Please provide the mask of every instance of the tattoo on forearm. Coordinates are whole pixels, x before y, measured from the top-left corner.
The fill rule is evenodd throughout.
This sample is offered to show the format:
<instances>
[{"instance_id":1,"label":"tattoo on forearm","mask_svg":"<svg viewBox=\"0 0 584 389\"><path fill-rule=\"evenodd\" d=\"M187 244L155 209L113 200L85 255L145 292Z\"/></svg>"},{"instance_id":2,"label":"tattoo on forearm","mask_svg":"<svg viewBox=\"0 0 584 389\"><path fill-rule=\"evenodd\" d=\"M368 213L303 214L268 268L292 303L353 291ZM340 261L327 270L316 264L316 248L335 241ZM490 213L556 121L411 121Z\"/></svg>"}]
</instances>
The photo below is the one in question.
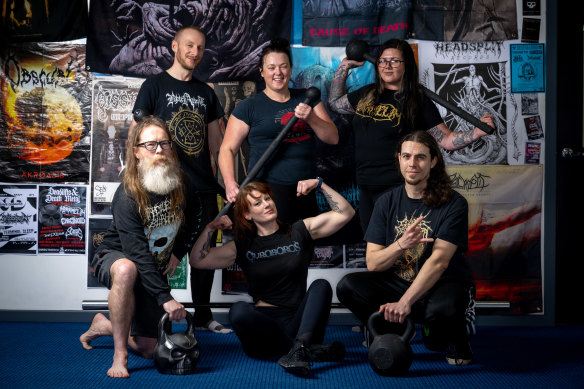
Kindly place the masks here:
<instances>
[{"instance_id":1,"label":"tattoo on forearm","mask_svg":"<svg viewBox=\"0 0 584 389\"><path fill-rule=\"evenodd\" d=\"M336 71L331 82L331 87L329 92L329 96L334 99L335 99L346 93L345 92L345 83L348 76L348 69L347 65L340 65Z\"/></svg>"},{"instance_id":2,"label":"tattoo on forearm","mask_svg":"<svg viewBox=\"0 0 584 389\"><path fill-rule=\"evenodd\" d=\"M440 144L443 140L445 136L443 132L443 131L440 130L438 126L435 126L428 130L428 134L429 132L431 136L433 136L437 143Z\"/></svg>"},{"instance_id":3,"label":"tattoo on forearm","mask_svg":"<svg viewBox=\"0 0 584 389\"><path fill-rule=\"evenodd\" d=\"M332 195L327 192L323 187L321 191L328 203L331 209L335 212L339 213L343 213L337 202L333 199Z\"/></svg>"},{"instance_id":4,"label":"tattoo on forearm","mask_svg":"<svg viewBox=\"0 0 584 389\"><path fill-rule=\"evenodd\" d=\"M344 65L340 65L336 72L331 83L331 87L329 93L328 104L331 109L338 113L345 114L349 114L354 113L353 108L346 97L346 92L345 83L348 76L348 68L346 64Z\"/></svg>"},{"instance_id":5,"label":"tattoo on forearm","mask_svg":"<svg viewBox=\"0 0 584 389\"><path fill-rule=\"evenodd\" d=\"M334 101L331 105L331 109L332 109L336 112L342 114L354 114L355 112L354 108L353 107L350 103L347 97L347 95L345 95L340 98Z\"/></svg>"},{"instance_id":6,"label":"tattoo on forearm","mask_svg":"<svg viewBox=\"0 0 584 389\"><path fill-rule=\"evenodd\" d=\"M456 132L452 135L454 135L452 142L453 146L457 148L461 148L470 144L474 141L473 140L474 129L462 132Z\"/></svg>"},{"instance_id":7,"label":"tattoo on forearm","mask_svg":"<svg viewBox=\"0 0 584 389\"><path fill-rule=\"evenodd\" d=\"M208 234L207 240L205 242L200 252L200 257L204 259L209 252L211 244L212 236L213 238L214 231L210 231Z\"/></svg>"}]
</instances>

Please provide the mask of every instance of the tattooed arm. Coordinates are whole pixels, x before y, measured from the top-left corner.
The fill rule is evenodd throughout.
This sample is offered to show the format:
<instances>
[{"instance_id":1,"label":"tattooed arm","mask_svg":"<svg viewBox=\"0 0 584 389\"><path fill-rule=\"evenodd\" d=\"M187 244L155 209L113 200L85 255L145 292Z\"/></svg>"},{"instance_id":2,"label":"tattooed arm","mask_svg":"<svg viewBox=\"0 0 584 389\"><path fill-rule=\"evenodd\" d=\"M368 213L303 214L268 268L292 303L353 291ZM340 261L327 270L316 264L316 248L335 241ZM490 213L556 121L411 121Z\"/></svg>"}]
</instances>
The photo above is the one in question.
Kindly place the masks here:
<instances>
[{"instance_id":1,"label":"tattooed arm","mask_svg":"<svg viewBox=\"0 0 584 389\"><path fill-rule=\"evenodd\" d=\"M457 150L467 146L487 133L478 128L466 131L455 132L450 130L444 123L440 123L440 124L428 130L428 131L435 139L441 147L447 150ZM494 128L495 128L492 115L490 114L486 114L481 117L481 121Z\"/></svg>"},{"instance_id":2,"label":"tattooed arm","mask_svg":"<svg viewBox=\"0 0 584 389\"><path fill-rule=\"evenodd\" d=\"M233 264L236 258L236 252L235 243L232 241L218 247L211 247L211 240L216 230L221 229L226 229L231 228L232 223L228 217L224 215L220 218L216 219L209 223L201 233L191 251L189 258L189 264L195 268L204 269L218 269L225 268Z\"/></svg>"},{"instance_id":3,"label":"tattooed arm","mask_svg":"<svg viewBox=\"0 0 584 389\"><path fill-rule=\"evenodd\" d=\"M328 106L333 111L342 114L352 114L356 112L347 98L346 87L346 81L348 77L349 69L361 66L365 63L363 62L358 62L344 58L335 73L332 81L328 99Z\"/></svg>"},{"instance_id":4,"label":"tattooed arm","mask_svg":"<svg viewBox=\"0 0 584 389\"><path fill-rule=\"evenodd\" d=\"M314 217L307 218L303 220L308 231L313 239L323 238L331 235L339 230L353 218L355 211L345 198L331 188L323 182L320 190L330 206L331 210ZM298 182L297 191L297 196L304 195L317 188L320 181L319 179L310 179Z\"/></svg>"}]
</instances>

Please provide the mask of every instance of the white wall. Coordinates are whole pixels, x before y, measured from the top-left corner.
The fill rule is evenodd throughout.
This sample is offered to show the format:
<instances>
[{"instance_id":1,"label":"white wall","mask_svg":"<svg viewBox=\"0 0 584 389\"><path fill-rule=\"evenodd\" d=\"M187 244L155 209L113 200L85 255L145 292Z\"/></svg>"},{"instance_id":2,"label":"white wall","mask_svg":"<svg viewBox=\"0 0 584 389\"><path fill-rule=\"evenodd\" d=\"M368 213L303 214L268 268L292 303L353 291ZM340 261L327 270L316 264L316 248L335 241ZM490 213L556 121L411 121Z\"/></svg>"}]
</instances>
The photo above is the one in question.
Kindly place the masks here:
<instances>
[{"instance_id":1,"label":"white wall","mask_svg":"<svg viewBox=\"0 0 584 389\"><path fill-rule=\"evenodd\" d=\"M0 309L7 310L40 310L81 311L83 300L99 300L106 301L108 290L104 288L87 289L87 257L79 255L0 255ZM330 281L333 288L343 275L355 269L309 269L309 283L316 278L324 278ZM249 296L221 295L221 271L217 270L211 296L211 302L231 302L240 300L249 299ZM192 302L190 292L190 284L187 290L175 289L172 293L174 298L181 302Z\"/></svg>"}]
</instances>

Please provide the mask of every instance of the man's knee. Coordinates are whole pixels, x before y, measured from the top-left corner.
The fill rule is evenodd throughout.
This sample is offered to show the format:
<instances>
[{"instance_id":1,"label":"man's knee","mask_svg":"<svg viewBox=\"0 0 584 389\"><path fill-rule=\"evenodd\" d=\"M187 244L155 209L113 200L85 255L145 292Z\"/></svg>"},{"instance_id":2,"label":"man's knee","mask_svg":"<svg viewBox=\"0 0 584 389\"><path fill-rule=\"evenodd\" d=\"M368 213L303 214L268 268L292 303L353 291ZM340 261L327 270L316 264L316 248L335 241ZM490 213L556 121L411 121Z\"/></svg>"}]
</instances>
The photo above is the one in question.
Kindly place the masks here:
<instances>
[{"instance_id":1,"label":"man's knee","mask_svg":"<svg viewBox=\"0 0 584 389\"><path fill-rule=\"evenodd\" d=\"M138 272L135 264L130 260L126 258L123 258L118 260L113 263L110 269L112 280L112 284L133 286L136 280Z\"/></svg>"},{"instance_id":2,"label":"man's knee","mask_svg":"<svg viewBox=\"0 0 584 389\"><path fill-rule=\"evenodd\" d=\"M455 320L464 316L469 303L469 291L463 288L450 288L447 293L441 293L432 297L426 307L425 319L428 320L436 319L443 320Z\"/></svg>"},{"instance_id":3,"label":"man's knee","mask_svg":"<svg viewBox=\"0 0 584 389\"><path fill-rule=\"evenodd\" d=\"M138 352L145 358L151 359L153 356L154 350L157 343L157 339L153 338L139 336L135 336L134 339L137 349L136 351Z\"/></svg>"},{"instance_id":4,"label":"man's knee","mask_svg":"<svg viewBox=\"0 0 584 389\"><path fill-rule=\"evenodd\" d=\"M347 299L351 295L353 290L354 290L353 279L357 273L349 273L342 278L336 285L336 290L337 298L342 302Z\"/></svg>"}]
</instances>

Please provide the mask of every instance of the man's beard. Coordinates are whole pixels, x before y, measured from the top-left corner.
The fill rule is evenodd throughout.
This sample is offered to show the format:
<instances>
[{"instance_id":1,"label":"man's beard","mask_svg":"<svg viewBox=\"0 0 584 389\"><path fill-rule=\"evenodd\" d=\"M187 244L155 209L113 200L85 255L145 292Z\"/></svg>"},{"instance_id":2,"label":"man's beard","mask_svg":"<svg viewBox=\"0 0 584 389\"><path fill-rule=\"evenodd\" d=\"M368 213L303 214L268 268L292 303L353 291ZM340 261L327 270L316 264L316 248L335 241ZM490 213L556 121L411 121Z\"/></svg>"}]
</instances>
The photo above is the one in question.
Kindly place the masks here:
<instances>
[{"instance_id":1,"label":"man's beard","mask_svg":"<svg viewBox=\"0 0 584 389\"><path fill-rule=\"evenodd\" d=\"M165 157L159 157L147 166L143 163L138 164L138 170L141 180L142 186L148 191L156 194L163 195L168 194L175 189L180 186L181 182L180 175L180 171L177 163Z\"/></svg>"},{"instance_id":2,"label":"man's beard","mask_svg":"<svg viewBox=\"0 0 584 389\"><path fill-rule=\"evenodd\" d=\"M186 60L182 57L181 56L182 54L178 55L177 56L177 60L183 69L192 72L200 62L200 60L193 65L188 64Z\"/></svg>"}]
</instances>

